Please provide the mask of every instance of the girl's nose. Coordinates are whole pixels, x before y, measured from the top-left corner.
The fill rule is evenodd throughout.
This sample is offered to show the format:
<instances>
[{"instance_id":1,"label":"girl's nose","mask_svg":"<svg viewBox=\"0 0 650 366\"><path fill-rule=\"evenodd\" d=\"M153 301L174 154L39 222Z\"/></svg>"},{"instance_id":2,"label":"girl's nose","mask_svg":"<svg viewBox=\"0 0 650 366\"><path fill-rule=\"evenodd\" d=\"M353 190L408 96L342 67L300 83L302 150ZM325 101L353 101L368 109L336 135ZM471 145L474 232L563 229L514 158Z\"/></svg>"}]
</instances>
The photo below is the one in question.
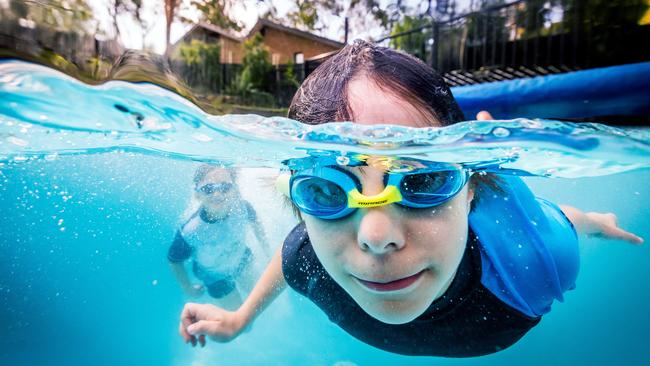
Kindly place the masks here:
<instances>
[{"instance_id":1,"label":"girl's nose","mask_svg":"<svg viewBox=\"0 0 650 366\"><path fill-rule=\"evenodd\" d=\"M392 217L391 208L385 206L381 207L368 209L360 209L361 218L358 229L357 242L359 246L363 251L378 255L387 254L402 249L405 244L405 236L402 228L396 218Z\"/></svg>"}]
</instances>

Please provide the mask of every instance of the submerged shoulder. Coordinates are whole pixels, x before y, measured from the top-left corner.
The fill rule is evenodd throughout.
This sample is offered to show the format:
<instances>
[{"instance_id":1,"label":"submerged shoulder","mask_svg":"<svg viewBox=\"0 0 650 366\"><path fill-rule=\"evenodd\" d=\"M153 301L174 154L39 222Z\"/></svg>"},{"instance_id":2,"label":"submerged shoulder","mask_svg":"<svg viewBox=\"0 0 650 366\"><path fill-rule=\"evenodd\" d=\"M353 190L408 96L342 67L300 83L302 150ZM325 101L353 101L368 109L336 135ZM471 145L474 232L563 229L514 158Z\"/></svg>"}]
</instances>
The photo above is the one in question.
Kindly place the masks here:
<instances>
[{"instance_id":1,"label":"submerged shoulder","mask_svg":"<svg viewBox=\"0 0 650 366\"><path fill-rule=\"evenodd\" d=\"M309 297L317 282L330 278L322 267L315 254L311 245L304 222L297 225L287 236L282 247L282 266L284 278L293 289L302 294Z\"/></svg>"},{"instance_id":2,"label":"submerged shoulder","mask_svg":"<svg viewBox=\"0 0 650 366\"><path fill-rule=\"evenodd\" d=\"M309 245L309 239L306 228L305 223L301 222L293 228L289 234L285 238L282 249L282 253L283 261L292 259L298 252L302 250L304 246Z\"/></svg>"},{"instance_id":3,"label":"submerged shoulder","mask_svg":"<svg viewBox=\"0 0 650 366\"><path fill-rule=\"evenodd\" d=\"M179 232L184 236L188 235L196 231L198 227L202 222L199 214L200 210L198 210L183 221L179 228Z\"/></svg>"},{"instance_id":4,"label":"submerged shoulder","mask_svg":"<svg viewBox=\"0 0 650 366\"><path fill-rule=\"evenodd\" d=\"M520 178L514 177L503 178L502 191L481 198L480 202L470 216L470 223L481 244L482 284L500 299L512 307L529 316L538 317L548 312L554 300L563 300L563 293L574 287L579 267L579 255L577 237L574 229L558 207L548 201L537 198Z\"/></svg>"},{"instance_id":5,"label":"submerged shoulder","mask_svg":"<svg viewBox=\"0 0 650 366\"><path fill-rule=\"evenodd\" d=\"M257 219L257 215L256 211L253 206L248 200L242 199L238 202L240 202L240 206L241 210L240 211L242 215L243 216L249 221L256 221Z\"/></svg>"}]
</instances>

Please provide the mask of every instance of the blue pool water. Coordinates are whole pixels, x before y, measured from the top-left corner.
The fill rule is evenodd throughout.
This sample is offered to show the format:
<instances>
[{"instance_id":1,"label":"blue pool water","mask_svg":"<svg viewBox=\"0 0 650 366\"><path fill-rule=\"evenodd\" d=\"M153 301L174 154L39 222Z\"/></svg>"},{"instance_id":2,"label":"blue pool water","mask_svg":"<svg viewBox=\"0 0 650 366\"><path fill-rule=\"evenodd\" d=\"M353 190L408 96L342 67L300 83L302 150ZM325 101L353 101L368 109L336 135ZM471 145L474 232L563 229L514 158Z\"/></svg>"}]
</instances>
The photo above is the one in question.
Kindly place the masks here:
<instances>
[{"instance_id":1,"label":"blue pool water","mask_svg":"<svg viewBox=\"0 0 650 366\"><path fill-rule=\"evenodd\" d=\"M167 249L191 194L192 174L201 160L243 167L239 181L244 198L252 202L270 238L270 246L275 249L296 222L271 185L281 160L317 152L376 153L453 161L506 159L503 166L543 176L524 178L539 196L587 210L617 213L622 227L650 239L650 188L648 131L614 129L598 125L573 125L550 121L511 121L465 124L442 130L419 131L396 128L361 129L345 124L310 129L282 119L267 120L254 116L210 117L175 95L148 85L116 83L91 88L54 72L22 63L0 64L0 256L0 364L5 365L169 365L429 365L433 364L480 365L575 365L646 364L650 356L650 311L650 249L596 238L581 238L581 272L575 289L517 344L495 355L461 360L393 355L362 344L336 327L309 301L288 290L256 321L251 330L229 344L209 343L205 349L194 349L183 343L177 332L179 311L186 301L166 263ZM257 269L264 267L263 255L258 255ZM129 113L114 107L122 104ZM346 138L334 138L342 131Z\"/></svg>"}]
</instances>

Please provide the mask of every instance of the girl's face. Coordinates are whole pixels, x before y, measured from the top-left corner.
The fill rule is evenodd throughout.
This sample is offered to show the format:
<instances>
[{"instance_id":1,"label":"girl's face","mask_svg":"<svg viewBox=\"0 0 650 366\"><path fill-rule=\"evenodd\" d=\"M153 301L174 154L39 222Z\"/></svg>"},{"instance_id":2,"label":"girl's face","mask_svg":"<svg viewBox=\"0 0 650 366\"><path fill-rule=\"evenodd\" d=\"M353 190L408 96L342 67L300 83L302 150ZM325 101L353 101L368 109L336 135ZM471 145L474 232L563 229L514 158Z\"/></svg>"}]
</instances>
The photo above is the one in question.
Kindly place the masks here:
<instances>
[{"instance_id":1,"label":"girl's face","mask_svg":"<svg viewBox=\"0 0 650 366\"><path fill-rule=\"evenodd\" d=\"M357 210L349 216L336 220L323 220L305 214L304 218L313 248L324 267L332 277L368 314L385 323L398 324L409 322L423 313L433 301L444 293L453 279L464 252L468 233L468 216L473 192L466 187L455 197L439 206L427 209L411 209L393 205ZM369 124L389 123L415 127L437 125L409 104L380 89L371 80L360 78L350 82L348 91L350 104L356 123ZM361 180L364 195L375 195L382 192L384 171L377 167L368 166L348 169Z\"/></svg>"},{"instance_id":2,"label":"girl's face","mask_svg":"<svg viewBox=\"0 0 650 366\"><path fill-rule=\"evenodd\" d=\"M196 194L203 207L214 213L224 212L230 209L230 206L236 197L236 187L229 172L224 169L213 169L200 181L196 185Z\"/></svg>"}]
</instances>

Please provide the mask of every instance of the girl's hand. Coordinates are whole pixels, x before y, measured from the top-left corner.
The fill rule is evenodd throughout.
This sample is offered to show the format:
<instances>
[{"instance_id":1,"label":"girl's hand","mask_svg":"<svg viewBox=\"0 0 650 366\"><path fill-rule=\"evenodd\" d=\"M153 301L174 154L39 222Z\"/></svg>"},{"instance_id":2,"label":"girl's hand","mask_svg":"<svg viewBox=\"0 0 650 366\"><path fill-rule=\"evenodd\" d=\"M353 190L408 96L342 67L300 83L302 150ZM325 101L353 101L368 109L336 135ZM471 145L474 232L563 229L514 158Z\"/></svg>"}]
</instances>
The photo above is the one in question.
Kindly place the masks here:
<instances>
[{"instance_id":1,"label":"girl's hand","mask_svg":"<svg viewBox=\"0 0 650 366\"><path fill-rule=\"evenodd\" d=\"M493 116L487 111L483 110L476 114L476 120L492 120L494 119Z\"/></svg>"},{"instance_id":2,"label":"girl's hand","mask_svg":"<svg viewBox=\"0 0 650 366\"><path fill-rule=\"evenodd\" d=\"M191 342L193 347L198 343L203 347L206 342L206 336L217 342L227 342L232 340L239 335L247 323L246 319L240 311L230 312L210 304L205 304L187 303L184 308L181 314L181 322L179 328L179 333L184 339L186 343Z\"/></svg>"},{"instance_id":3,"label":"girl's hand","mask_svg":"<svg viewBox=\"0 0 650 366\"><path fill-rule=\"evenodd\" d=\"M630 232L624 230L619 227L616 215L612 213L606 213L588 212L584 214L586 218L585 227L585 234L610 239L617 239L626 241L635 244L640 244L644 242L642 238Z\"/></svg>"}]
</instances>

